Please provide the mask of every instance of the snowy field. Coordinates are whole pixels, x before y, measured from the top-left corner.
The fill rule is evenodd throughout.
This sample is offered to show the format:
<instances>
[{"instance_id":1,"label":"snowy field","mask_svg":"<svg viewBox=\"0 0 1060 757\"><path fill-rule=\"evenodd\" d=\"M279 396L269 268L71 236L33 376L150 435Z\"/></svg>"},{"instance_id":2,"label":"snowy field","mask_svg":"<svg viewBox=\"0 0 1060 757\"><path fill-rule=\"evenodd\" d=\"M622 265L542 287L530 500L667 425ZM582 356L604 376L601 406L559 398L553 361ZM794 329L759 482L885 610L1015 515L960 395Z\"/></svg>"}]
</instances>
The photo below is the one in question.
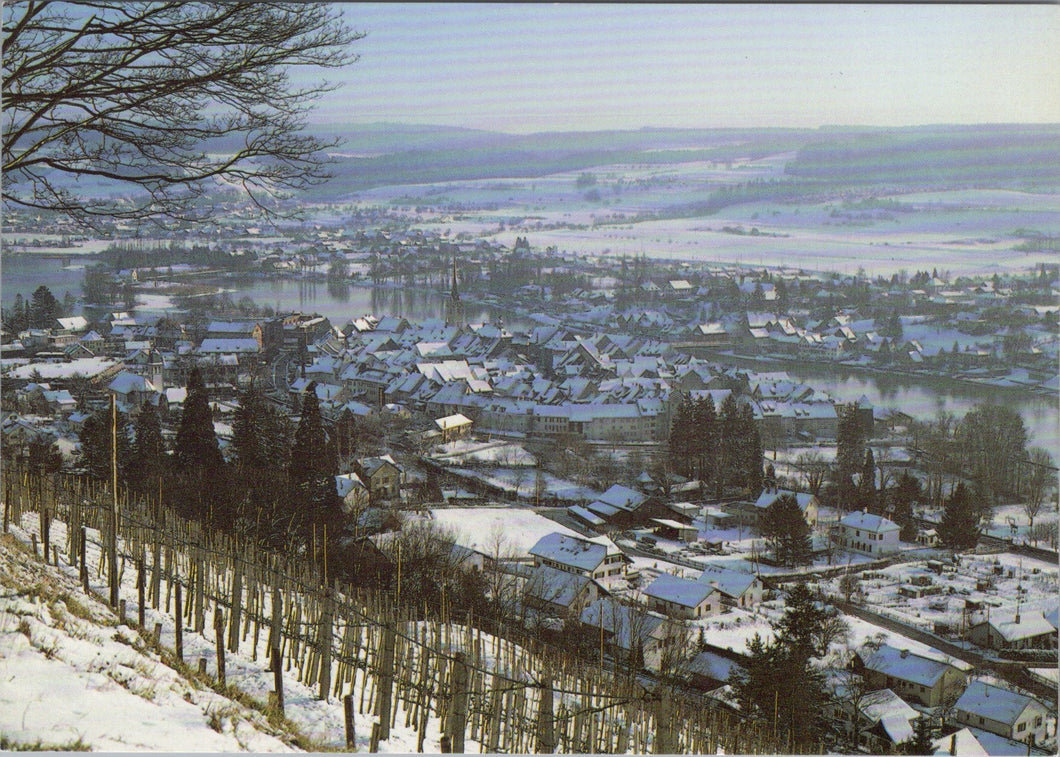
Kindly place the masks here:
<instances>
[{"instance_id":1,"label":"snowy field","mask_svg":"<svg viewBox=\"0 0 1060 757\"><path fill-rule=\"evenodd\" d=\"M526 557L530 549L543 537L554 532L582 539L586 537L530 509L506 507L484 507L480 508L445 508L432 511L431 516L436 524L454 533L459 544L489 555L496 553L502 556ZM600 541L606 537L596 537Z\"/></svg>"}]
</instances>

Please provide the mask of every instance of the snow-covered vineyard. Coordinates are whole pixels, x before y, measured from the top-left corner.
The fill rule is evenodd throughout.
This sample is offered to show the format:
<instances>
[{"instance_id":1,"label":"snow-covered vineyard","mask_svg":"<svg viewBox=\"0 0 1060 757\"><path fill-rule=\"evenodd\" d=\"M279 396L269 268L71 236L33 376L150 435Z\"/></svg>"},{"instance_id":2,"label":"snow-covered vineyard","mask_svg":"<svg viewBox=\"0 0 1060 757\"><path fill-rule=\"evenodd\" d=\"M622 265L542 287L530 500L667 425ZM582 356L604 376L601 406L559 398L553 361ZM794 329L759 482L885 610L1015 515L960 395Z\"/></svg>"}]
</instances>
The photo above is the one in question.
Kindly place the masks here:
<instances>
[{"instance_id":1,"label":"snow-covered vineyard","mask_svg":"<svg viewBox=\"0 0 1060 757\"><path fill-rule=\"evenodd\" d=\"M4 596L0 603L0 663L16 683L0 694L0 715L6 746L106 748L253 750L353 748L359 751L633 753L662 752L741 753L785 751L723 708L714 708L644 677L561 655L533 640L487 634L472 623L457 622L448 603L411 612L390 596L367 594L325 579L325 565L279 563L254 550L138 503L120 502L116 541L110 542L110 503L71 483L51 489L8 470L5 479ZM112 566L117 572L118 619L105 603Z\"/></svg>"}]
</instances>

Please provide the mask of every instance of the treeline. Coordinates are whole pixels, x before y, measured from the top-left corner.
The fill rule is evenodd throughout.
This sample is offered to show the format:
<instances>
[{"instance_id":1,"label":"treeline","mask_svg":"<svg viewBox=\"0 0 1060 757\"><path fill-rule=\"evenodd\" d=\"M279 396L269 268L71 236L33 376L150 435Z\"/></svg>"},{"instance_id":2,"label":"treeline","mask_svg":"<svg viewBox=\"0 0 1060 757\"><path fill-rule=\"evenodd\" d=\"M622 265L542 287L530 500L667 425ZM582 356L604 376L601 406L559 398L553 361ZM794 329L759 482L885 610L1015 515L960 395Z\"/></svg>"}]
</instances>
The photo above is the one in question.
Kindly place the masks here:
<instances>
[{"instance_id":1,"label":"treeline","mask_svg":"<svg viewBox=\"0 0 1060 757\"><path fill-rule=\"evenodd\" d=\"M668 445L669 456L674 472L682 476L700 480L705 488L713 487L717 496L721 496L726 488L745 489L755 494L762 489L763 477L762 463L763 448L750 404L738 405L734 395L730 393L723 401L720 412L716 410L713 399L710 395L698 400L683 394L678 404L672 422Z\"/></svg>"}]
</instances>

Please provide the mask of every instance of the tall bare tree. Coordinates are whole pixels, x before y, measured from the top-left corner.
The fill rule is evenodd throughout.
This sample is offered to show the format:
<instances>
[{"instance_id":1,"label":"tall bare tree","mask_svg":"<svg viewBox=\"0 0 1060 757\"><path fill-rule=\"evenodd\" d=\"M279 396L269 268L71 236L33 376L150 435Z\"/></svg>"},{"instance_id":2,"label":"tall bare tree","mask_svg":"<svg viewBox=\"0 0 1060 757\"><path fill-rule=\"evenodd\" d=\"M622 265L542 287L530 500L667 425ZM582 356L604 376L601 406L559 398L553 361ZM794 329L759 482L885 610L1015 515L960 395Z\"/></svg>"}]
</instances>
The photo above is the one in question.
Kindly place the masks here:
<instances>
[{"instance_id":1,"label":"tall bare tree","mask_svg":"<svg viewBox=\"0 0 1060 757\"><path fill-rule=\"evenodd\" d=\"M195 220L209 213L222 188L237 187L262 208L267 200L327 179L325 149L334 143L302 133L313 101L335 86L327 81L310 82L292 74L297 69L339 68L357 59L348 46L362 36L344 22L341 9L329 4L261 2L112 2L107 0L59 2L29 0L5 3L3 11L3 194L5 206L55 211L90 227L102 218Z\"/></svg>"}]
</instances>

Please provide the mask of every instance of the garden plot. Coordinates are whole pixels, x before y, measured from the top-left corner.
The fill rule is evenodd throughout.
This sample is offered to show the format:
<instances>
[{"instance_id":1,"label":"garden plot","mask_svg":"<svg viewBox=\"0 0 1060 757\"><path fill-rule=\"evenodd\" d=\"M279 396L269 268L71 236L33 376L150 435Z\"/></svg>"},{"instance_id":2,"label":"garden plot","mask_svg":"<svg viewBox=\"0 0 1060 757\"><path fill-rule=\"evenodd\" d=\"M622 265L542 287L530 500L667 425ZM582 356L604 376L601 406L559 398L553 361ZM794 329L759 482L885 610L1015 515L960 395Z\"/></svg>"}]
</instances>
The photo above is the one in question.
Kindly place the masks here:
<instances>
[{"instance_id":1,"label":"garden plot","mask_svg":"<svg viewBox=\"0 0 1060 757\"><path fill-rule=\"evenodd\" d=\"M498 464L510 467L530 467L536 465L536 459L519 444L506 441L480 441L468 439L460 439L432 448L431 459L448 464L476 463Z\"/></svg>"},{"instance_id":2,"label":"garden plot","mask_svg":"<svg viewBox=\"0 0 1060 757\"><path fill-rule=\"evenodd\" d=\"M943 566L941 574L929 569L926 561L900 564L878 571L870 571L860 575L854 596L867 607L915 626L931 630L940 625L959 633L969 601L991 607L994 612L1013 613L1018 601L1023 611L1036 610L1047 612L1057 606L1058 569L1055 564L1009 554L994 555L961 555L959 565L938 561ZM822 584L825 591L834 595L843 595L839 585L840 579L834 578Z\"/></svg>"}]
</instances>

